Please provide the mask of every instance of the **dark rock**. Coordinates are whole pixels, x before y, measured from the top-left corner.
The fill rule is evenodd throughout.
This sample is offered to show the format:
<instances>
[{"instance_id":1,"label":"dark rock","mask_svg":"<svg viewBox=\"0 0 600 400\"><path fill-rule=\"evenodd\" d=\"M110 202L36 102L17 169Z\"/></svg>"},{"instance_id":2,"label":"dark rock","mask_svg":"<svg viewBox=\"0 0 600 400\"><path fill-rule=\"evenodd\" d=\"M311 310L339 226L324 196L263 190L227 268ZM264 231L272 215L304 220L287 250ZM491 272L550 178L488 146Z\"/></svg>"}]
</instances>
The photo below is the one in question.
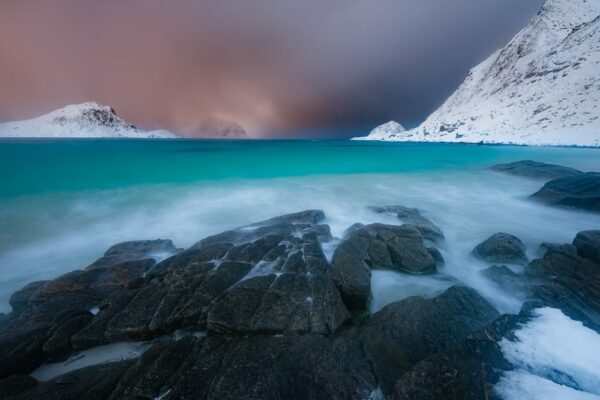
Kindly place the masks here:
<instances>
[{"instance_id":1,"label":"dark rock","mask_svg":"<svg viewBox=\"0 0 600 400\"><path fill-rule=\"evenodd\" d=\"M263 336L243 338L210 337L197 339L187 338L179 342L167 342L157 345L161 348L148 350L126 374L111 399L153 398L169 392L168 398L239 399L243 398L264 399L365 399L372 392L376 384L360 342L350 336L343 335L333 341L319 335L303 335L299 336Z\"/></svg>"},{"instance_id":2,"label":"dark rock","mask_svg":"<svg viewBox=\"0 0 600 400\"><path fill-rule=\"evenodd\" d=\"M211 245L207 245L202 248L190 248L164 260L157 264L149 271L148 275L150 278L161 277L168 273L179 269L204 268L214 265L211 261L219 260L225 256L229 250L233 248L233 245L228 243L216 243Z\"/></svg>"},{"instance_id":3,"label":"dark rock","mask_svg":"<svg viewBox=\"0 0 600 400\"><path fill-rule=\"evenodd\" d=\"M531 196L534 199L550 204L560 206L571 207L591 211L600 212L600 173L589 172L573 176L557 179L546 183L540 190Z\"/></svg>"},{"instance_id":4,"label":"dark rock","mask_svg":"<svg viewBox=\"0 0 600 400\"><path fill-rule=\"evenodd\" d=\"M42 348L48 337L48 331L53 325L47 321L22 323L17 320L13 320L3 327L3 332L0 336L0 379L7 377L14 374L27 374L33 371L44 359Z\"/></svg>"},{"instance_id":5,"label":"dark rock","mask_svg":"<svg viewBox=\"0 0 600 400\"><path fill-rule=\"evenodd\" d=\"M226 243L238 245L253 241L268 235L291 235L312 229L326 218L322 210L308 210L306 211L284 215L263 221L205 238L191 247L191 249L199 249L213 244Z\"/></svg>"},{"instance_id":6,"label":"dark rock","mask_svg":"<svg viewBox=\"0 0 600 400\"><path fill-rule=\"evenodd\" d=\"M542 258L533 261L525 267L525 275L533 280L530 288L533 298L548 306L561 309L570 318L581 321L588 326L600 332L600 265L588 258L584 258L579 255L575 246L568 245L550 247Z\"/></svg>"},{"instance_id":7,"label":"dark rock","mask_svg":"<svg viewBox=\"0 0 600 400\"><path fill-rule=\"evenodd\" d=\"M5 399L11 396L25 391L35 387L38 383L35 379L28 375L13 375L0 381L0 398Z\"/></svg>"},{"instance_id":8,"label":"dark rock","mask_svg":"<svg viewBox=\"0 0 600 400\"><path fill-rule=\"evenodd\" d=\"M107 343L108 339L105 335L110 320L118 313L129 304L133 297L137 294L137 290L121 290L114 292L105 299L99 305L99 312L94 316L89 324L71 337L71 343L74 350L81 350Z\"/></svg>"},{"instance_id":9,"label":"dark rock","mask_svg":"<svg viewBox=\"0 0 600 400\"><path fill-rule=\"evenodd\" d=\"M513 175L536 179L543 179L548 180L555 179L577 175L582 173L582 171L567 167L553 164L549 164L541 162L526 160L519 161L502 164L498 164L490 167L491 170L508 174Z\"/></svg>"},{"instance_id":10,"label":"dark rock","mask_svg":"<svg viewBox=\"0 0 600 400\"><path fill-rule=\"evenodd\" d=\"M284 246L273 241L271 251L263 256L263 261L255 266L247 279L236 284L242 277L223 286L219 293L224 293L215 302L208 313L207 326L209 332L223 334L244 335L252 332L260 334L284 332L332 334L349 318L349 314L342 301L339 293L329 277L328 265L315 232L303 234L302 239L289 238ZM229 251L228 258L235 252Z\"/></svg>"},{"instance_id":11,"label":"dark rock","mask_svg":"<svg viewBox=\"0 0 600 400\"><path fill-rule=\"evenodd\" d=\"M157 257L163 258L164 256L173 254L178 251L171 240L158 239L156 240L132 241L119 243L111 247L105 252L104 256L89 265L86 269L104 268L111 267L124 262Z\"/></svg>"},{"instance_id":12,"label":"dark rock","mask_svg":"<svg viewBox=\"0 0 600 400\"><path fill-rule=\"evenodd\" d=\"M577 248L577 252L581 257L589 259L595 262L600 264L600 230L592 230L588 231L583 231L578 233L573 241L573 245Z\"/></svg>"},{"instance_id":13,"label":"dark rock","mask_svg":"<svg viewBox=\"0 0 600 400\"><path fill-rule=\"evenodd\" d=\"M521 315L502 315L491 324L479 331L469 335L464 339L447 347L444 351L429 356L415 365L396 382L392 398L396 400L419 400L423 399L440 400L452 399L471 400L478 400L482 399L499 400L498 396L493 388L504 372L512 370L513 366L505 359L498 343L505 338L514 340L513 333L517 328L519 324L527 321L528 317Z\"/></svg>"},{"instance_id":14,"label":"dark rock","mask_svg":"<svg viewBox=\"0 0 600 400\"><path fill-rule=\"evenodd\" d=\"M434 242L443 239L444 236L440 228L429 219L423 216L421 211L415 208L411 208L398 205L389 205L387 206L382 206L368 207L373 211L379 213L386 213L395 214L397 218L403 222L403 223L413 225L422 234L423 238Z\"/></svg>"},{"instance_id":15,"label":"dark rock","mask_svg":"<svg viewBox=\"0 0 600 400\"><path fill-rule=\"evenodd\" d=\"M331 239L329 227L318 223L325 217L321 211L308 211L276 218L211 237L156 264L149 254L159 250L174 251L171 241L129 242L113 246L102 259L84 270L73 271L54 280L29 286L13 296L15 311L4 317L0 329L0 362L0 378L16 373L28 373L44 361L59 359L70 352L121 340L147 340L171 333L177 329L208 330L210 334L231 335L247 335L268 333L333 335L350 317L330 276L329 265L321 249L321 242ZM99 310L93 317L88 310L97 306ZM248 287L261 282L269 282L264 286Z\"/></svg>"},{"instance_id":16,"label":"dark rock","mask_svg":"<svg viewBox=\"0 0 600 400\"><path fill-rule=\"evenodd\" d=\"M425 247L421 234L411 225L393 226L395 225L373 224L366 226L355 226L337 247L332 260L332 279L340 291L347 307L352 310L365 310L370 296L370 269L389 269L414 274L422 274L433 273L437 271L437 264L442 262L440 253L433 254Z\"/></svg>"},{"instance_id":17,"label":"dark rock","mask_svg":"<svg viewBox=\"0 0 600 400\"><path fill-rule=\"evenodd\" d=\"M18 291L13 294L9 299L9 303L15 313L19 313L25 309L29 304L31 298L37 290L49 281L37 281L28 284Z\"/></svg>"},{"instance_id":18,"label":"dark rock","mask_svg":"<svg viewBox=\"0 0 600 400\"><path fill-rule=\"evenodd\" d=\"M528 261L525 251L526 250L525 246L520 239L515 236L505 233L495 233L483 242L476 246L473 252L475 256L485 261L493 263L526 264Z\"/></svg>"},{"instance_id":19,"label":"dark rock","mask_svg":"<svg viewBox=\"0 0 600 400\"><path fill-rule=\"evenodd\" d=\"M470 333L477 331L498 317L497 311L471 288L453 286L438 297L431 299L412 297L389 305L371 316L361 331L367 352L370 356L374 369L384 393L389 394L393 392L395 383L401 376L418 362L433 353L444 350L453 343L460 340Z\"/></svg>"},{"instance_id":20,"label":"dark rock","mask_svg":"<svg viewBox=\"0 0 600 400\"><path fill-rule=\"evenodd\" d=\"M91 400L105 400L109 398L121 378L129 368L133 365L134 361L127 360L116 363L98 365L80 369L39 384L33 388L11 397L6 400L78 400L82 399Z\"/></svg>"},{"instance_id":21,"label":"dark rock","mask_svg":"<svg viewBox=\"0 0 600 400\"><path fill-rule=\"evenodd\" d=\"M239 284L226 293L210 310L207 323L209 333L242 335L250 333L259 334L270 334L282 332L332 334L350 317L336 288L326 275L313 275L285 273L279 275L270 275L252 278Z\"/></svg>"},{"instance_id":22,"label":"dark rock","mask_svg":"<svg viewBox=\"0 0 600 400\"><path fill-rule=\"evenodd\" d=\"M43 345L42 349L47 359L51 360L60 358L61 356L66 357L72 349L70 338L88 324L92 318L92 314L88 312L83 312L65 321L52 330L52 333L48 340Z\"/></svg>"}]
</instances>

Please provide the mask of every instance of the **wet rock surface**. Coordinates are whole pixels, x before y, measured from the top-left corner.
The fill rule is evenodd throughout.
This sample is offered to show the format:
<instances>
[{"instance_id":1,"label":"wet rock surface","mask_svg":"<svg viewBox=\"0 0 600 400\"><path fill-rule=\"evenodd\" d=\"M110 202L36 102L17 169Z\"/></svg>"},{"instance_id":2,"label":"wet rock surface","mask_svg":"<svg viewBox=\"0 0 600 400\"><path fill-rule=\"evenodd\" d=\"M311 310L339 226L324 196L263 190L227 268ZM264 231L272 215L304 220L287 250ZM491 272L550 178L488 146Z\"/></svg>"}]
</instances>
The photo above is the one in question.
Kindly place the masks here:
<instances>
[{"instance_id":1,"label":"wet rock surface","mask_svg":"<svg viewBox=\"0 0 600 400\"><path fill-rule=\"evenodd\" d=\"M525 253L526 249L525 246L520 239L513 235L505 233L495 233L483 242L476 246L473 252L475 256L485 261L493 263L500 263L519 264L523 265L527 263L528 259Z\"/></svg>"},{"instance_id":2,"label":"wet rock surface","mask_svg":"<svg viewBox=\"0 0 600 400\"><path fill-rule=\"evenodd\" d=\"M473 289L455 286L433 299L427 299L420 297L412 297L389 305L373 315L361 330L367 351L371 355L374 369L384 393L389 395L393 390L395 382L408 370L419 361L432 353L441 351L451 344L490 323L500 314Z\"/></svg>"},{"instance_id":3,"label":"wet rock surface","mask_svg":"<svg viewBox=\"0 0 600 400\"><path fill-rule=\"evenodd\" d=\"M556 179L546 183L540 190L530 197L534 199L548 204L573 208L591 211L600 212L600 173L594 172L579 174L574 176Z\"/></svg>"},{"instance_id":4,"label":"wet rock surface","mask_svg":"<svg viewBox=\"0 0 600 400\"><path fill-rule=\"evenodd\" d=\"M499 343L504 337L513 339L512 335L519 323L525 323L528 319L527 314L521 315L503 315L481 330L466 336L463 340L453 343L445 350L427 357L415 365L395 383L394 392L391 398L397 400L413 400L428 399L435 400L458 399L469 400L492 399L500 399L493 388L504 372L512 370L513 366L504 358Z\"/></svg>"},{"instance_id":5,"label":"wet rock surface","mask_svg":"<svg viewBox=\"0 0 600 400\"><path fill-rule=\"evenodd\" d=\"M347 307L352 310L362 310L366 309L370 294L370 269L388 269L413 274L426 274L435 273L438 267L443 261L440 254L434 250L429 250L424 244L422 235L414 226L406 224L401 226L378 224L369 225L355 225L338 246L333 256L331 268L333 281L340 291Z\"/></svg>"},{"instance_id":6,"label":"wet rock surface","mask_svg":"<svg viewBox=\"0 0 600 400\"><path fill-rule=\"evenodd\" d=\"M491 170L512 175L530 178L534 179L549 180L573 176L577 175L583 172L569 167L528 160L522 160L513 162L495 165L489 168Z\"/></svg>"},{"instance_id":7,"label":"wet rock surface","mask_svg":"<svg viewBox=\"0 0 600 400\"><path fill-rule=\"evenodd\" d=\"M168 241L129 242L114 246L99 260L83 270L74 271L53 280L29 284L10 298L14 310L0 321L0 396L11 399L182 399L186 398L285 399L366 399L379 393L397 399L496 398L493 388L502 374L513 367L503 356L498 343L503 339L514 340L513 331L530 318L533 307L548 306L561 309L565 314L600 332L600 276L598 231L580 232L571 244L546 245L542 256L516 271L497 264L482 273L505 290L517 291L530 300L519 315L501 315L473 289L455 285L434 298L412 297L392 303L372 315L365 314L371 294L370 270L379 268L414 274L433 273L443 263L440 253L415 225L354 225L338 245L330 264L321 247L332 238L323 213L315 209L267 220L206 238L182 251ZM44 363L63 360L80 350L121 341L150 340L153 345L136 359L88 366L40 383L27 375ZM481 250L487 256L524 262L522 243L502 238ZM173 254L158 263L150 256L166 253Z\"/></svg>"}]
</instances>

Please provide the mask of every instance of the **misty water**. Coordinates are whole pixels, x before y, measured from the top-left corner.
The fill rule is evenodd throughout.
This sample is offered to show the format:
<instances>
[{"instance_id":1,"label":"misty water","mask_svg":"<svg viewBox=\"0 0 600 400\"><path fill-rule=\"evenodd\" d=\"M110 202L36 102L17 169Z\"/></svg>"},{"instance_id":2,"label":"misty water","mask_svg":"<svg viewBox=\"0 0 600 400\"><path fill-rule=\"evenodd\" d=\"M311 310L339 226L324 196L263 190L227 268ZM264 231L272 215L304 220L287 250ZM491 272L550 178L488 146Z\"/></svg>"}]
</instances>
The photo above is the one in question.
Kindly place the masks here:
<instances>
[{"instance_id":1,"label":"misty water","mask_svg":"<svg viewBox=\"0 0 600 400\"><path fill-rule=\"evenodd\" d=\"M577 231L600 228L600 215L546 206L528 199L544 182L494 173L485 168L497 163L526 159L556 163L586 170L600 170L600 150L592 149L332 141L231 141L41 140L0 141L0 312L11 311L7 301L12 293L31 281L50 279L72 270L83 268L100 256L111 245L125 240L171 238L178 247L187 247L208 235L282 214L308 209L323 209L334 236L341 238L346 228L357 222L400 223L394 216L372 213L367 206L395 204L418 208L442 229L446 238L440 249L447 263L437 275L411 276L391 271L374 271L372 278L373 300L370 307L374 312L389 303L413 295L434 296L452 284L459 282L476 288L502 312L517 312L522 300L516 294L504 292L479 274L487 265L469 255L473 247L493 233L502 231L517 235L526 243L530 257L535 257L539 245L544 242L570 243ZM334 249L335 242L324 250L330 255Z\"/></svg>"}]
</instances>

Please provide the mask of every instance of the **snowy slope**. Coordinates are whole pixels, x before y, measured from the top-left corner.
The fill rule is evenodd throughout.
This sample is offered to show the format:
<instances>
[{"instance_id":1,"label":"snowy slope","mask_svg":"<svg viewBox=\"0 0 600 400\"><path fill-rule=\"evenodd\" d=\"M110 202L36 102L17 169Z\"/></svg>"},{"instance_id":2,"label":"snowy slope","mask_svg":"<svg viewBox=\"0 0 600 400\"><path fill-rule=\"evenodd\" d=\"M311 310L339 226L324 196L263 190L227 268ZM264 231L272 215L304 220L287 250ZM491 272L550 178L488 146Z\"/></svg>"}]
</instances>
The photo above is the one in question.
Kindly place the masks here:
<instances>
[{"instance_id":1,"label":"snowy slope","mask_svg":"<svg viewBox=\"0 0 600 400\"><path fill-rule=\"evenodd\" d=\"M381 125L372 130L368 136L369 137L359 138L356 139L375 140L384 140L388 138L392 138L396 137L407 130L399 123L395 121L390 121Z\"/></svg>"},{"instance_id":2,"label":"snowy slope","mask_svg":"<svg viewBox=\"0 0 600 400\"><path fill-rule=\"evenodd\" d=\"M399 136L383 138L379 140L508 143L538 145L567 145L600 146L600 0L548 0L530 23L513 38L508 45L471 70L464 82L450 98L418 127Z\"/></svg>"},{"instance_id":3,"label":"snowy slope","mask_svg":"<svg viewBox=\"0 0 600 400\"><path fill-rule=\"evenodd\" d=\"M0 123L0 137L38 137L61 138L142 138L176 138L179 137L165 130L143 131L119 118L112 108L91 102L81 104L68 106L33 119L3 123Z\"/></svg>"}]
</instances>

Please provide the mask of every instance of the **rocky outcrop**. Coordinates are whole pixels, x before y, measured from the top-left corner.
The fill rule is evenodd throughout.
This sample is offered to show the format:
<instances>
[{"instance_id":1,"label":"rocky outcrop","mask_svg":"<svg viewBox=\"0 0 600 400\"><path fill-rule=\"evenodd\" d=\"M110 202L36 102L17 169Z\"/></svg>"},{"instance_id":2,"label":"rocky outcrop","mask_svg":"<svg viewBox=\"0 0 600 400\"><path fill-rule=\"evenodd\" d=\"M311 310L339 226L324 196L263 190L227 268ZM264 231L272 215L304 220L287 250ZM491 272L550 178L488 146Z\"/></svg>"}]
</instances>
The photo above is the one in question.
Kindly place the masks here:
<instances>
[{"instance_id":1,"label":"rocky outcrop","mask_svg":"<svg viewBox=\"0 0 600 400\"><path fill-rule=\"evenodd\" d=\"M386 269L415 274L427 274L436 272L441 260L438 252L425 246L421 233L414 226L406 224L401 226L378 224L365 225L355 225L338 246L332 258L332 279L340 291L347 307L351 310L362 310L366 309L370 294L370 269Z\"/></svg>"},{"instance_id":2,"label":"rocky outcrop","mask_svg":"<svg viewBox=\"0 0 600 400\"><path fill-rule=\"evenodd\" d=\"M563 245L550 247L542 258L533 261L525 268L525 277L535 280L531 287L534 298L549 306L560 309L566 315L573 319L578 320L595 329L600 331L600 266L595 259L579 256L577 247L570 245Z\"/></svg>"},{"instance_id":3,"label":"rocky outcrop","mask_svg":"<svg viewBox=\"0 0 600 400\"><path fill-rule=\"evenodd\" d=\"M363 326L343 329L330 336L318 334L296 335L264 335L236 336L210 335L206 337L185 336L179 340L160 340L137 360L87 367L50 380L20 394L15 399L51 398L51 393L62 398L133 399L146 398L205 398L210 399L233 398L292 398L325 399L339 398L358 399L368 398L381 384L387 393L392 393L396 379L424 358L479 329L496 317L497 312L473 290L454 286L436 299L410 298L373 315ZM83 385L88 379L92 385Z\"/></svg>"},{"instance_id":4,"label":"rocky outcrop","mask_svg":"<svg viewBox=\"0 0 600 400\"><path fill-rule=\"evenodd\" d=\"M126 242L111 247L102 257L83 270L74 271L51 281L30 284L12 296L13 312L7 316L0 333L0 347L3 351L0 376L29 372L42 361L55 359L67 355L72 349L79 350L113 341L152 339L179 328L190 327L221 335L271 334L280 333L310 333L330 335L348 320L349 314L329 276L329 266L321 248L321 243L331 238L328 226L319 224L324 218L322 211L310 210L264 221L203 239L185 251L179 251L169 240ZM176 253L157 264L153 255L163 256ZM93 308L99 309L95 316L88 311Z\"/></svg>"},{"instance_id":5,"label":"rocky outcrop","mask_svg":"<svg viewBox=\"0 0 600 400\"><path fill-rule=\"evenodd\" d=\"M485 261L493 263L526 264L528 259L525 253L526 248L520 239L513 235L505 233L495 233L483 242L476 246L473 252L475 256Z\"/></svg>"},{"instance_id":6,"label":"rocky outcrop","mask_svg":"<svg viewBox=\"0 0 600 400\"><path fill-rule=\"evenodd\" d=\"M534 199L548 204L591 211L600 212L600 173L592 172L588 172L547 182L540 190L531 196Z\"/></svg>"},{"instance_id":7,"label":"rocky outcrop","mask_svg":"<svg viewBox=\"0 0 600 400\"><path fill-rule=\"evenodd\" d=\"M490 170L517 176L543 180L549 180L573 176L583 172L569 167L528 160L524 160L502 164L498 164L490 167Z\"/></svg>"},{"instance_id":8,"label":"rocky outcrop","mask_svg":"<svg viewBox=\"0 0 600 400\"><path fill-rule=\"evenodd\" d=\"M53 280L31 283L12 297L13 311L2 319L0 330L0 395L8 399L171 399L194 398L278 399L287 398L328 399L365 399L383 395L397 399L494 398L493 388L502 375L513 368L502 352L501 344L514 338L515 329L530 320L534 307L552 307L600 332L600 294L599 235L597 231L580 232L571 245L544 245L545 253L518 273L498 265L484 272L500 286L519 287L530 300L519 315L498 316L497 311L473 289L455 285L435 298L409 297L368 316L364 311L370 294L369 275L372 268L388 268L404 271L407 265L426 265L436 258L424 243L421 232L412 225L354 225L339 245L330 264L323 254L322 244L332 239L322 211L310 210L263 221L208 237L182 251L168 241L127 242L113 246L104 256L83 270L75 271ZM144 352L135 359L88 366L42 382L26 376L45 362L62 360L82 349L122 340L144 340ZM157 264L151 255L175 252Z\"/></svg>"}]
</instances>

